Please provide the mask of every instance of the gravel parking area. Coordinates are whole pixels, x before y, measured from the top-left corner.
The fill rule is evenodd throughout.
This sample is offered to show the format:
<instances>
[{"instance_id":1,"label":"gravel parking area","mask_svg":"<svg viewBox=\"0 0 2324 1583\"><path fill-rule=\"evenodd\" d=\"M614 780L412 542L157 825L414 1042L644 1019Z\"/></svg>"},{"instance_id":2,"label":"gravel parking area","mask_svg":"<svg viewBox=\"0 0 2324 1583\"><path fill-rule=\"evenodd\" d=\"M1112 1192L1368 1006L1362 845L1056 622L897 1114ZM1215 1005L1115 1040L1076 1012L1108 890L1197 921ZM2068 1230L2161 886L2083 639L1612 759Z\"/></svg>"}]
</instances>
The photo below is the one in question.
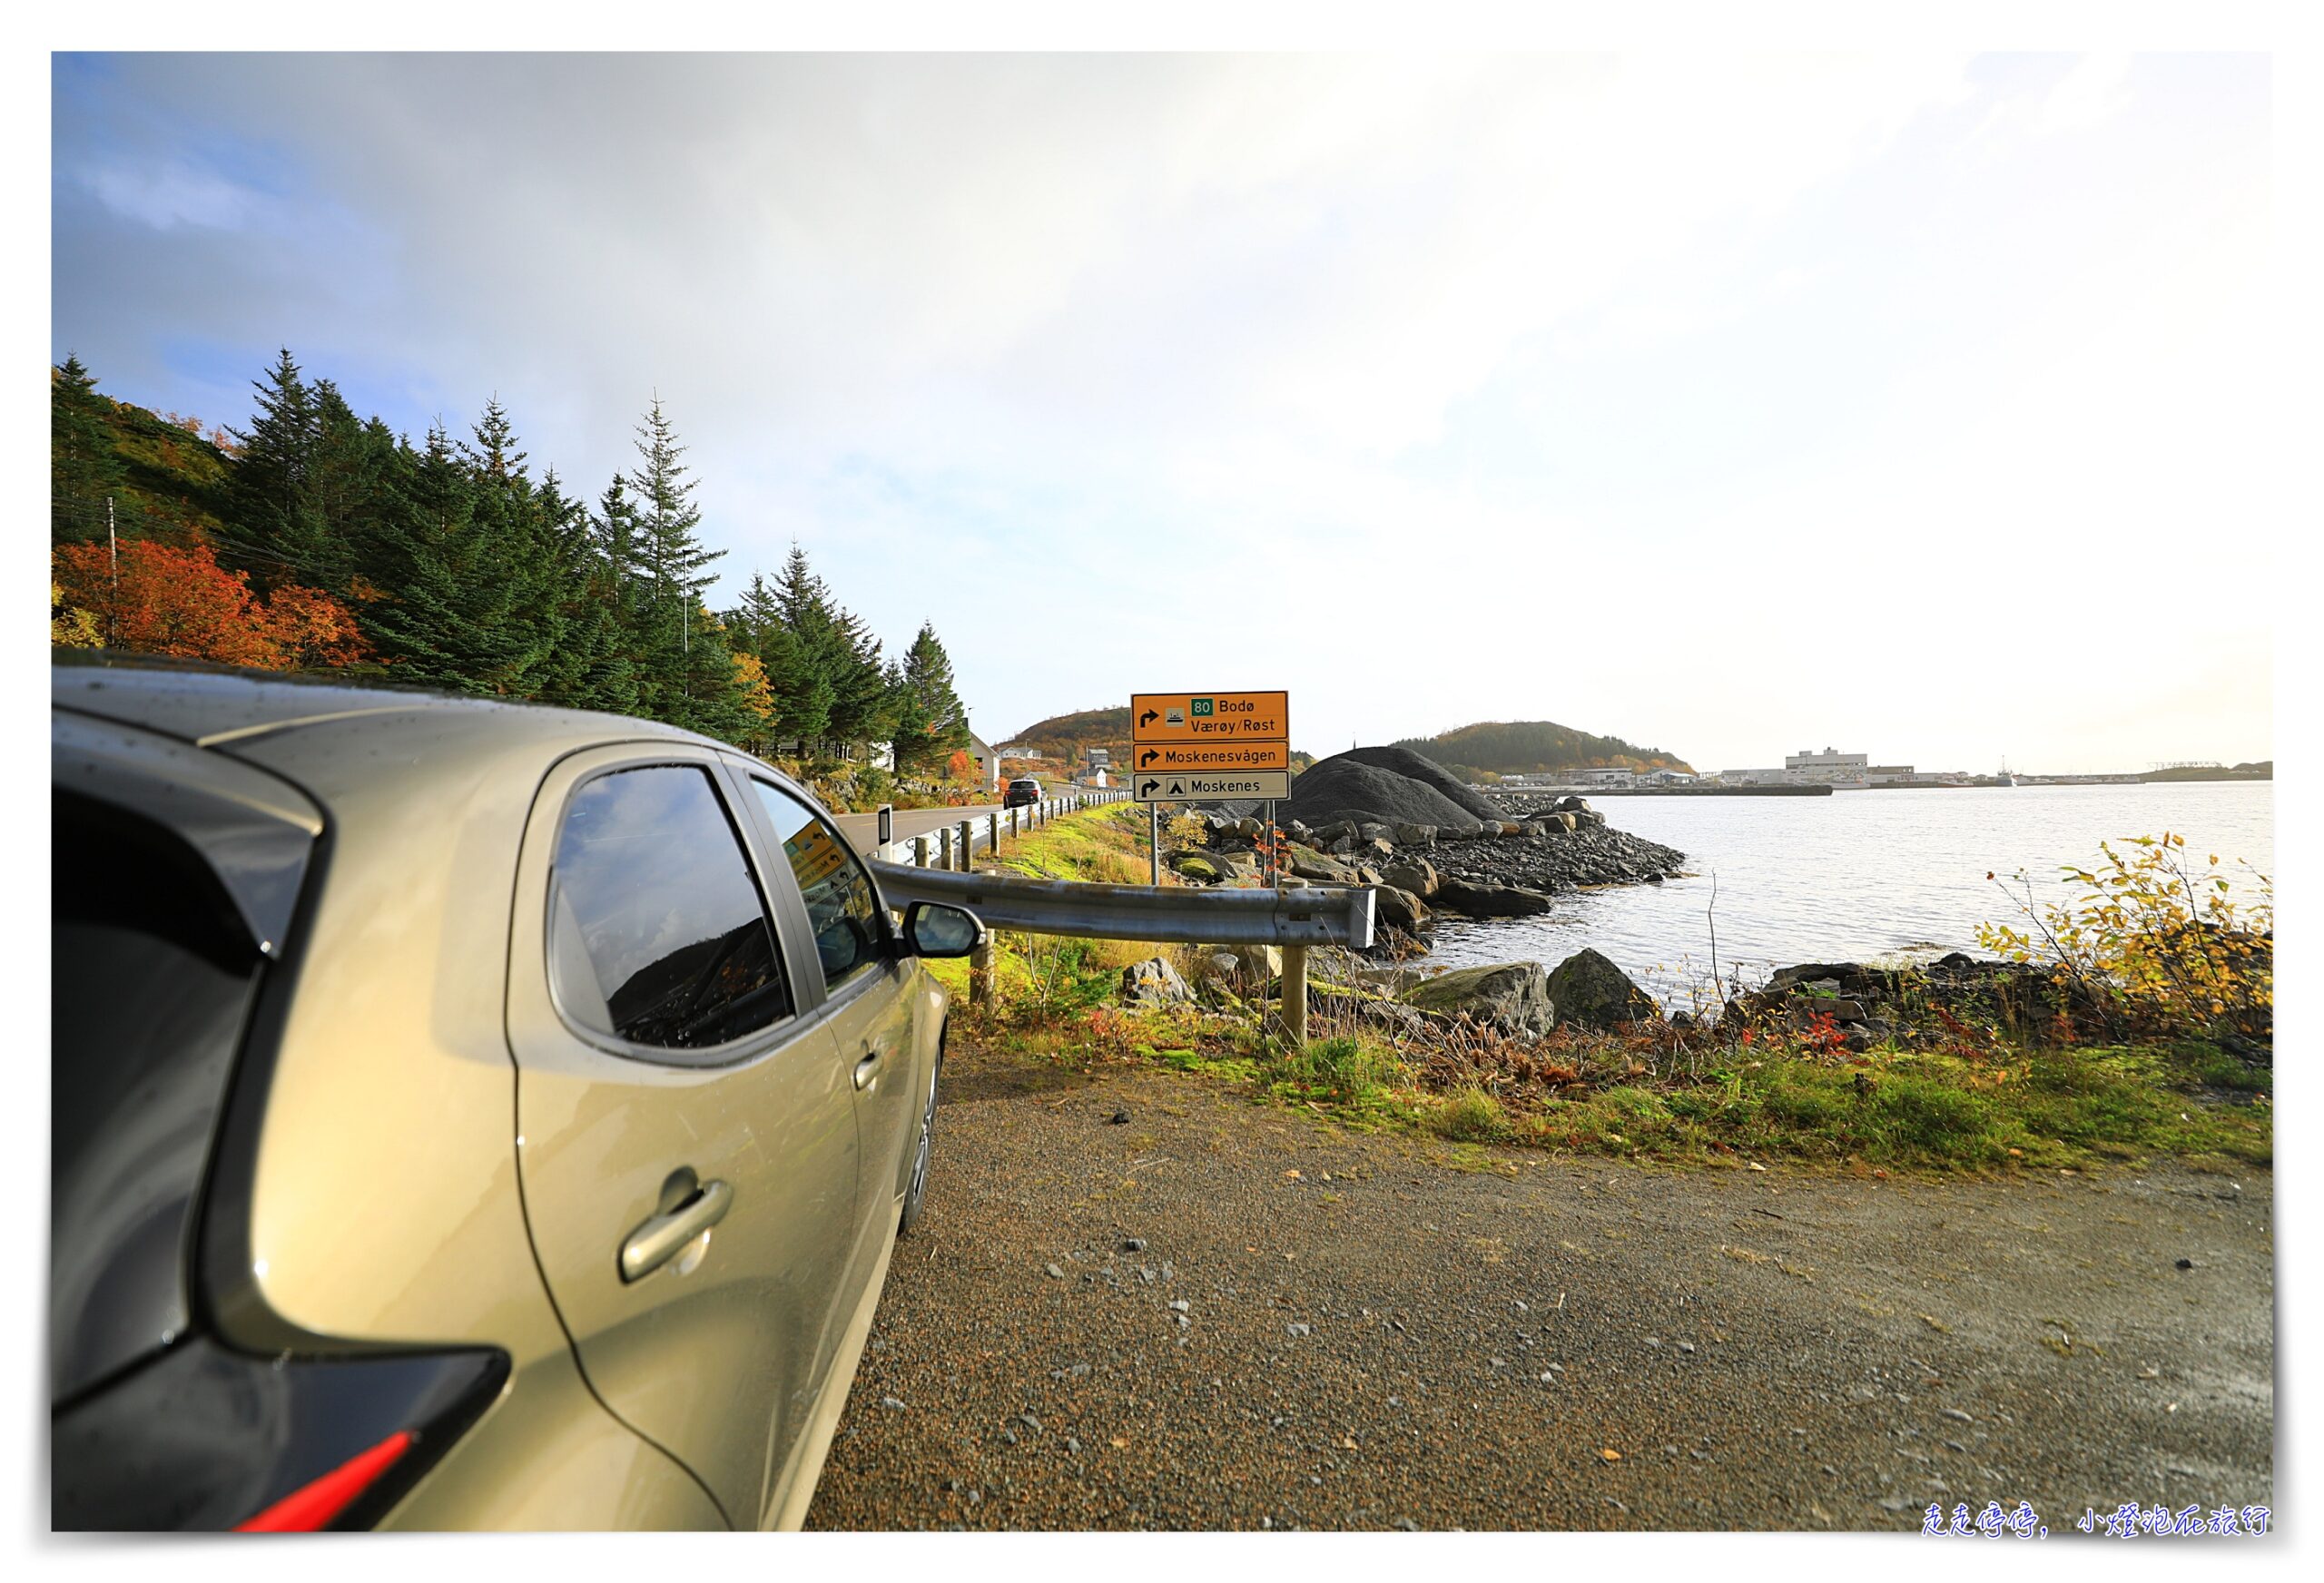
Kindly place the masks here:
<instances>
[{"instance_id":1,"label":"gravel parking area","mask_svg":"<svg viewBox=\"0 0 2324 1583\"><path fill-rule=\"evenodd\" d=\"M822 1529L1918 1529L1926 1504L2029 1503L2059 1538L2090 1508L2272 1505L2273 1298L2270 1176L2122 1168L2103 1175L1931 1182L1748 1171L1674 1173L1342 1132L1313 1114L1260 1104L1220 1081L1143 1067L1079 1074L956 1048L943 1084L931 1200L921 1229L899 1246L877 1323L807 1524Z\"/></svg>"}]
</instances>

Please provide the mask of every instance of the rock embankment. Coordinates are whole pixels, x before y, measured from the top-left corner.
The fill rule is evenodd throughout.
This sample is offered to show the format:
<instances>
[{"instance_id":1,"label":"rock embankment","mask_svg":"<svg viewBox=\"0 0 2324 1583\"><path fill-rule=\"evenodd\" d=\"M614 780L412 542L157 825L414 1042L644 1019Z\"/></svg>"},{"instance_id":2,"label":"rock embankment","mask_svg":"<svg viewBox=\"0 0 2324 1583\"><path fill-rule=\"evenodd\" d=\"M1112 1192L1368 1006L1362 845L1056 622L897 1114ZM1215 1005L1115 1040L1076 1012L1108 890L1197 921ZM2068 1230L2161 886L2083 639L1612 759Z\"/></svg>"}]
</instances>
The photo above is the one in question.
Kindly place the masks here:
<instances>
[{"instance_id":1,"label":"rock embankment","mask_svg":"<svg viewBox=\"0 0 2324 1583\"><path fill-rule=\"evenodd\" d=\"M1414 934L1432 908L1482 919L1529 916L1548 910L1553 895L1588 886L1659 881L1680 870L1682 852L1610 828L1579 798L1569 798L1570 807L1542 820L1464 822L1447 826L1342 821L1316 828L1293 819L1285 865L1293 876L1317 884L1383 886L1382 919ZM1257 875L1262 865L1257 845L1265 829L1257 817L1206 816L1207 847L1167 852L1165 861L1173 870L1199 883L1229 883Z\"/></svg>"},{"instance_id":2,"label":"rock embankment","mask_svg":"<svg viewBox=\"0 0 2324 1583\"><path fill-rule=\"evenodd\" d=\"M1406 935L1423 935L1432 909L1479 919L1521 917L1547 911L1555 894L1589 886L1659 881L1679 871L1684 853L1608 827L1604 817L1579 797L1565 797L1523 821L1503 818L1486 798L1428 760L1403 749L1358 748L1319 762L1296 779L1285 829L1291 841L1286 865L1293 875L1314 883L1379 886L1381 922ZM1228 803L1206 815L1208 847L1167 852L1164 861L1183 877L1203 883L1233 883L1260 871L1261 807L1256 804Z\"/></svg>"}]
</instances>

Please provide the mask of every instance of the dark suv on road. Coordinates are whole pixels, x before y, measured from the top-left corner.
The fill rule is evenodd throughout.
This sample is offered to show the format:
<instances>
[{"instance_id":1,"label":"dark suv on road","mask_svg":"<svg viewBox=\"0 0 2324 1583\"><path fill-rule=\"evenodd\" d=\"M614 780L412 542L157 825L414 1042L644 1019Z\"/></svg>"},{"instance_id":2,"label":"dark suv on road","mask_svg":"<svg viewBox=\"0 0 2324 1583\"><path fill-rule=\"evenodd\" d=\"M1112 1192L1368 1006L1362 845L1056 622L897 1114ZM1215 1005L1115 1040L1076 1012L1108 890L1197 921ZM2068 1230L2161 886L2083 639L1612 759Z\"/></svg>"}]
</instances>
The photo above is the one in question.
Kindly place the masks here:
<instances>
[{"instance_id":1,"label":"dark suv on road","mask_svg":"<svg viewBox=\"0 0 2324 1583\"><path fill-rule=\"evenodd\" d=\"M1037 778L1023 777L1011 780L1005 790L1003 804L1005 809L1039 803L1043 798L1042 787Z\"/></svg>"}]
</instances>

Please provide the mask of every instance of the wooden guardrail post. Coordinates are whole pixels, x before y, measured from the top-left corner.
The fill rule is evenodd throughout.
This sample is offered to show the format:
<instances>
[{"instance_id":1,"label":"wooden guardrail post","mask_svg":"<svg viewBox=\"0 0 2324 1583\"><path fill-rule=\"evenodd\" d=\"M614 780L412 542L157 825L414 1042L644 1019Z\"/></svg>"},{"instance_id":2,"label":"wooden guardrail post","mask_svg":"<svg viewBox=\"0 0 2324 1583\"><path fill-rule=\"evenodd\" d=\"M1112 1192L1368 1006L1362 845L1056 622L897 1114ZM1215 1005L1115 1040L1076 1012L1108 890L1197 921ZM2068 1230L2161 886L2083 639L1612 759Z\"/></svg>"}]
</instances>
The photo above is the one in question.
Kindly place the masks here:
<instances>
[{"instance_id":1,"label":"wooden guardrail post","mask_svg":"<svg viewBox=\"0 0 2324 1583\"><path fill-rule=\"evenodd\" d=\"M924 869L928 867L929 850L928 840L925 835L913 837L912 844L914 867Z\"/></svg>"},{"instance_id":2,"label":"wooden guardrail post","mask_svg":"<svg viewBox=\"0 0 2324 1583\"><path fill-rule=\"evenodd\" d=\"M997 811L988 816L989 831L988 850L997 856L1000 843L1000 817Z\"/></svg>"},{"instance_id":3,"label":"wooden guardrail post","mask_svg":"<svg viewBox=\"0 0 2324 1583\"><path fill-rule=\"evenodd\" d=\"M970 998L972 1005L990 1008L994 1002L995 997L993 966L994 949L989 931L982 941L972 949L970 958Z\"/></svg>"},{"instance_id":4,"label":"wooden guardrail post","mask_svg":"<svg viewBox=\"0 0 2324 1583\"><path fill-rule=\"evenodd\" d=\"M963 820L957 827L955 853L957 871L972 872L971 849L972 845L971 821Z\"/></svg>"},{"instance_id":5,"label":"wooden guardrail post","mask_svg":"<svg viewBox=\"0 0 2324 1583\"><path fill-rule=\"evenodd\" d=\"M1295 1048L1304 1047L1307 1035L1307 968L1308 948L1303 945L1289 945L1282 948L1282 982L1281 1012L1285 1031Z\"/></svg>"}]
</instances>

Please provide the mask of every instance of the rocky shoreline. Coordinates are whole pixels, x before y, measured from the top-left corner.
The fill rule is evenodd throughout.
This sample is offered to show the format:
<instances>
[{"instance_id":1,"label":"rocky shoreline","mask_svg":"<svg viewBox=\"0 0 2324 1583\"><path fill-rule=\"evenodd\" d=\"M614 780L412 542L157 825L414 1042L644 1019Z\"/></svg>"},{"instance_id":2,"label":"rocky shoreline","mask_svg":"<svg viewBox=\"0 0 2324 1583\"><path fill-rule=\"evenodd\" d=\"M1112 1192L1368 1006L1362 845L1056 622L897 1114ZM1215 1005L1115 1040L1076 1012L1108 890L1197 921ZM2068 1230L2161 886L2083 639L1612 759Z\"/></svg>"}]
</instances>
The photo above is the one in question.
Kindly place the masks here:
<instances>
[{"instance_id":1,"label":"rocky shoreline","mask_svg":"<svg viewBox=\"0 0 2324 1583\"><path fill-rule=\"evenodd\" d=\"M1475 919L1516 918L1548 911L1555 895L1593 886L1660 881L1679 871L1684 853L1610 828L1582 799L1568 796L1554 808L1526 821L1484 821L1441 826L1340 821L1315 829L1295 818L1285 831L1291 839L1283 864L1293 877L1311 883L1376 887L1381 925L1402 935L1424 940L1431 914L1437 909ZM1223 884L1244 881L1262 872L1264 825L1258 818L1229 814L1203 815L1207 844L1181 846L1165 852L1166 867L1196 883Z\"/></svg>"}]
</instances>

